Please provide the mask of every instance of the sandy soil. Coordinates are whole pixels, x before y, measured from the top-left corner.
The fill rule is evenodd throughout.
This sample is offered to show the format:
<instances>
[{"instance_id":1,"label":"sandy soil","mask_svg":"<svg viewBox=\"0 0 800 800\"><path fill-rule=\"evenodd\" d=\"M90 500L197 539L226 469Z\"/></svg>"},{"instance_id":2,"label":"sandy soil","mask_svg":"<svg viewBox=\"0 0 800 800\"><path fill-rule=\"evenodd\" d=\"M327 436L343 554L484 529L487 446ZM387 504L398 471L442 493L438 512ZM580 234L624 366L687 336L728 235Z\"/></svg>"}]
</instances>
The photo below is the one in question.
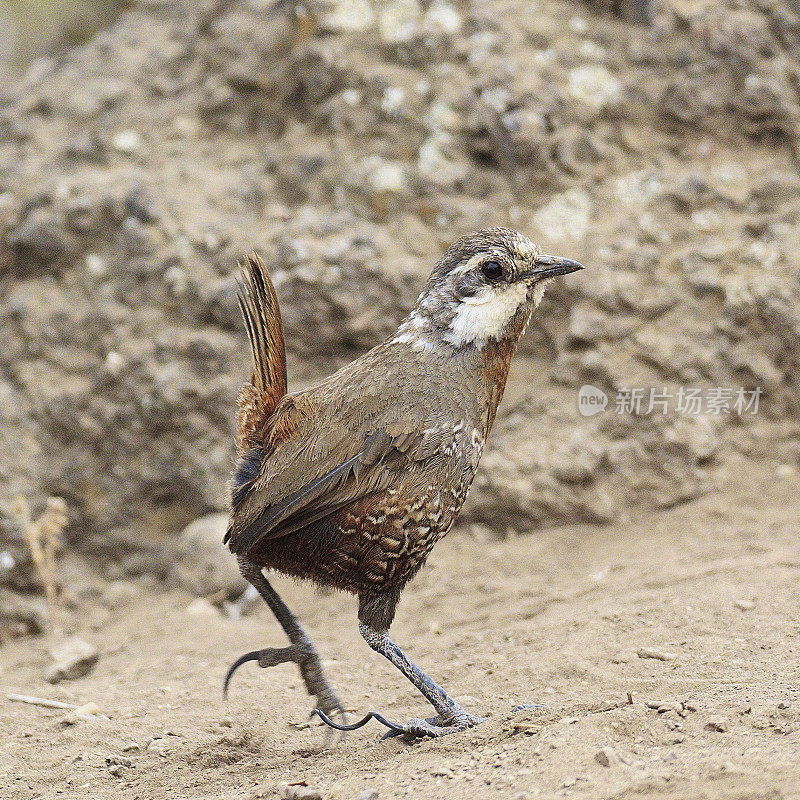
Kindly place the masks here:
<instances>
[{"instance_id":1,"label":"sandy soil","mask_svg":"<svg viewBox=\"0 0 800 800\"><path fill-rule=\"evenodd\" d=\"M321 727L304 723L310 704L294 668L244 668L237 674L228 703L221 698L220 682L230 660L244 650L283 641L266 609L240 620L188 612L191 598L179 593L107 593L66 613L66 627L101 645L101 658L89 677L52 687L41 677L49 661L43 639L16 640L2 648L2 747L0 783L9 785L5 798L229 798L315 796L325 798L462 797L547 797L800 798L800 710L798 657L797 584L800 556L797 529L800 483L796 472L780 464L753 465L731 463L733 478L719 491L693 503L614 527L568 526L487 545L458 530L438 546L425 570L406 592L393 631L398 641L472 711L492 715L481 727L433 742L380 741L381 728L373 723L325 751ZM279 581L288 600L303 617L325 657L330 676L354 714L377 708L398 721L427 712L422 701L394 670L359 641L350 597L318 594L311 587ZM11 691L81 703L94 700L105 717L64 725L64 712L4 701ZM543 708L512 713L519 703L541 703ZM672 660L639 657L649 647ZM662 712L647 705L673 705Z\"/></svg>"}]
</instances>

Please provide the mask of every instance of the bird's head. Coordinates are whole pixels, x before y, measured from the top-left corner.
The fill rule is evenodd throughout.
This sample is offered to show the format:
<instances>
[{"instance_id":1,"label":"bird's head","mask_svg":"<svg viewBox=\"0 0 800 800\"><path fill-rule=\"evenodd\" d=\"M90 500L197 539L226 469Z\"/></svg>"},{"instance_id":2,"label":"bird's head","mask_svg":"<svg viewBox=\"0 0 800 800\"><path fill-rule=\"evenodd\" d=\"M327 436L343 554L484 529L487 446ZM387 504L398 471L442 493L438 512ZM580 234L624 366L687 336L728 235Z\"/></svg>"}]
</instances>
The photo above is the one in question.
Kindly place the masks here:
<instances>
[{"instance_id":1,"label":"bird's head","mask_svg":"<svg viewBox=\"0 0 800 800\"><path fill-rule=\"evenodd\" d=\"M434 335L457 349L473 346L481 347L491 340L516 339L520 336L532 311L540 302L547 286L554 277L582 269L582 265L572 260L542 254L538 247L525 236L506 228L492 228L462 237L447 250L435 267L412 313L402 326L396 338L402 341L424 343Z\"/></svg>"}]
</instances>

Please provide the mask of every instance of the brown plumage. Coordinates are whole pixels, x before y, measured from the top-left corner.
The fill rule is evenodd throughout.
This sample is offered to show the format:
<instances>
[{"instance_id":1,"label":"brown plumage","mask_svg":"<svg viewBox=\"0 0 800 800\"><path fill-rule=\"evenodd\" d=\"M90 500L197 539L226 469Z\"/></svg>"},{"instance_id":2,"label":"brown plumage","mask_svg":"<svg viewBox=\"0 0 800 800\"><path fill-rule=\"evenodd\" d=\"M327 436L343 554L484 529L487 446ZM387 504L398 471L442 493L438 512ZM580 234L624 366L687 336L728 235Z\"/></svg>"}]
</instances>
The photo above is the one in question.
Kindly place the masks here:
<instances>
[{"instance_id":1,"label":"brown plumage","mask_svg":"<svg viewBox=\"0 0 800 800\"><path fill-rule=\"evenodd\" d=\"M314 646L264 577L262 567L351 592L359 597L359 627L368 644L395 664L437 709L437 718L389 726L401 733L432 736L478 723L406 657L387 635L402 588L421 567L434 544L449 530L466 496L501 399L511 357L531 313L551 277L581 268L576 262L545 256L526 238L505 229L491 229L460 239L441 258L416 306L393 337L312 388L287 396L284 346L275 291L259 259L249 258L240 302L253 353L252 382L241 391L239 413L239 459L231 484L231 521L225 541L240 560L243 572L268 602L291 639L291 647L251 652L234 663L225 682L242 662L255 659L263 666L295 660L324 720L344 712L325 679Z\"/></svg>"},{"instance_id":2,"label":"brown plumage","mask_svg":"<svg viewBox=\"0 0 800 800\"><path fill-rule=\"evenodd\" d=\"M278 403L287 392L287 380L285 348L280 310L274 286L259 256L253 252L247 257L246 269L243 273L239 284L238 301L251 347L253 363L251 381L241 389L238 401L238 436L237 445L240 452L259 443L263 426L271 418Z\"/></svg>"}]
</instances>

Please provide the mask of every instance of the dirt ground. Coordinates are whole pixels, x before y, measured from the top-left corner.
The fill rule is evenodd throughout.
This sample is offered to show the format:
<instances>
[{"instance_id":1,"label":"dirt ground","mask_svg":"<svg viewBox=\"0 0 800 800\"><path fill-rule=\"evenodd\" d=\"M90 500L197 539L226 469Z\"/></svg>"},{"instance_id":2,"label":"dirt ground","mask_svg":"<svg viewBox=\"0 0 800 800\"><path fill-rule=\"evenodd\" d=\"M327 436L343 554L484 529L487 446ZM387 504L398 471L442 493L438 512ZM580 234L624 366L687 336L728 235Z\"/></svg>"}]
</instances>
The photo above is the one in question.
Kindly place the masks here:
<instances>
[{"instance_id":1,"label":"dirt ground","mask_svg":"<svg viewBox=\"0 0 800 800\"><path fill-rule=\"evenodd\" d=\"M295 3L254 0L127 0L96 20L97 34L48 48L12 81L0 78L0 732L0 800L28 798L393 798L800 798L800 678L797 611L800 429L800 9L774 0L654 0L650 25L619 18L632 1L325 0ZM242 667L225 702L220 689L228 664L244 651L284 642L266 608L237 620L216 612L197 569L168 548L187 548L186 524L223 510L232 455L235 398L248 370L246 342L234 294L241 255L258 249L274 277L282 310L292 389L317 380L383 340L408 312L436 260L457 234L492 224L515 226L553 253L580 259L588 269L552 287L527 332L471 495L457 526L404 594L392 633L410 655L486 724L435 742L384 741L374 722L327 750L296 669ZM354 599L278 579L278 587L309 628L352 719L374 708L399 721L429 713L419 695L358 637ZM677 393L683 388L761 391L758 415L612 412L615 397L634 387ZM52 495L62 498L69 523L58 539L58 634L39 635L43 585L33 566L20 499L36 518ZM51 646L67 633L97 646L100 660L85 677L52 685L46 681ZM34 8L73 11L94 4L0 2L20 30L40 31ZM608 413L582 418L575 399L587 383L610 397ZM82 707L82 714L9 700L16 693ZM0 20L0 76L10 39ZM219 536L210 532L207 553L224 558Z\"/></svg>"},{"instance_id":2,"label":"dirt ground","mask_svg":"<svg viewBox=\"0 0 800 800\"><path fill-rule=\"evenodd\" d=\"M100 706L101 717L65 726L64 712L3 701L0 783L10 786L5 798L239 798L319 795L323 798L466 797L800 798L800 718L797 593L800 547L797 536L800 478L794 469L779 465L731 462L728 484L699 501L615 526L566 526L487 545L458 530L441 543L402 601L393 634L472 711L491 716L483 726L436 741L380 741L381 728L374 722L326 750L320 725L304 723L311 703L294 668L244 668L235 676L228 703L221 698L221 681L229 661L246 649L282 642L280 631L265 609L240 620L191 612L189 595L109 592L66 616L66 627L93 641L102 634L100 662L88 677L54 687L43 681L46 641L33 639L11 641L2 649L2 690ZM344 595L319 595L308 586L279 582L291 605L301 613L324 656L328 672L354 716L376 708L397 721L427 712L422 701L402 678L358 639L353 601ZM513 712L514 705L540 703L543 708ZM668 660L639 656L650 650Z\"/></svg>"}]
</instances>

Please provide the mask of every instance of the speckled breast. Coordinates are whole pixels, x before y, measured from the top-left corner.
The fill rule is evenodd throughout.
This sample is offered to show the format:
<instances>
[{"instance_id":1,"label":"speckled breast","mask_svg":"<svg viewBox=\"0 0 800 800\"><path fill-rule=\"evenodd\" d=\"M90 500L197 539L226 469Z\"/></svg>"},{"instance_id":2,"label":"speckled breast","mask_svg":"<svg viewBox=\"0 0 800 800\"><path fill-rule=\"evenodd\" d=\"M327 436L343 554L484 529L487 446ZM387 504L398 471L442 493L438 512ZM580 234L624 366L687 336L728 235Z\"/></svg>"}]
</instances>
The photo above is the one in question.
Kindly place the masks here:
<instances>
[{"instance_id":1,"label":"speckled breast","mask_svg":"<svg viewBox=\"0 0 800 800\"><path fill-rule=\"evenodd\" d=\"M340 517L341 549L348 567L360 576L364 589L377 586L402 586L410 580L424 563L431 549L450 529L466 497L482 453L484 437L479 429L460 423L451 427L454 442L443 448L436 464L423 469L411 469L398 487L382 493L367 505L349 509Z\"/></svg>"}]
</instances>

